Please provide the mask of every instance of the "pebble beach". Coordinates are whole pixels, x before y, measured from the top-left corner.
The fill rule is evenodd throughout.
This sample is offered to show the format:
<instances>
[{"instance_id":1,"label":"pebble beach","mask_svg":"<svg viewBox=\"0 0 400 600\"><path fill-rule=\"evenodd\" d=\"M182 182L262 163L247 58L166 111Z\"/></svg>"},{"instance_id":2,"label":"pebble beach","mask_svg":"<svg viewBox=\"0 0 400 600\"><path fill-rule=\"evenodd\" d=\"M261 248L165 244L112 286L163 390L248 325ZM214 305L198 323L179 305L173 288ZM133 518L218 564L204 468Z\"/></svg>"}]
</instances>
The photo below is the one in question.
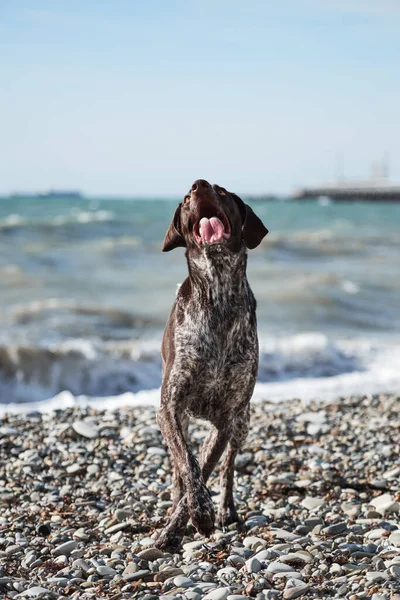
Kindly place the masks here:
<instances>
[{"instance_id":1,"label":"pebble beach","mask_svg":"<svg viewBox=\"0 0 400 600\"><path fill-rule=\"evenodd\" d=\"M171 555L153 547L171 505L171 463L155 420L155 408L150 406L100 410L79 407L45 413L5 414L0 422L0 598L142 599L222 600L318 598L400 600L400 397L396 395L349 396L332 402L306 404L300 400L277 403L262 402L252 405L252 425L247 441L236 461L236 502L243 522L204 539L189 525L181 553ZM197 421L191 423L190 436L197 454L204 439L208 425ZM214 473L209 486L218 501L218 472Z\"/></svg>"}]
</instances>

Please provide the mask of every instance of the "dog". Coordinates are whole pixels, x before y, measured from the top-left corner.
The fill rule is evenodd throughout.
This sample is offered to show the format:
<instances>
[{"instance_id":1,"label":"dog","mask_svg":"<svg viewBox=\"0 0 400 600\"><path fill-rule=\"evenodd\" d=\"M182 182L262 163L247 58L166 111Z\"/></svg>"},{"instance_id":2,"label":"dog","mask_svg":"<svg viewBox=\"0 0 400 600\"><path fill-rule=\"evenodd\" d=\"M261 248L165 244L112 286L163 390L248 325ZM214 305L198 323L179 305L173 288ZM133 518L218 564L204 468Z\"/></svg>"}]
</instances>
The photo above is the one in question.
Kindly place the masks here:
<instances>
[{"instance_id":1,"label":"dog","mask_svg":"<svg viewBox=\"0 0 400 600\"><path fill-rule=\"evenodd\" d=\"M178 206L164 239L162 250L167 252L179 247L185 247L189 276L179 288L164 334L162 345L163 374L160 407L157 414L157 420L172 457L174 472L173 506L170 519L158 538L156 545L159 549L179 550L189 519L199 533L208 536L213 532L216 523L221 529L239 520L234 504L233 487L235 457L247 435L249 427L249 404L255 384L258 368L258 345L256 315L256 302L246 277L247 250L256 248L268 232L261 220L238 196L217 185L210 185L207 181L200 179L194 182L189 192ZM190 416L211 422L211 430L203 445L199 462L188 445L188 424ZM216 519L213 504L206 482L226 448L226 454L220 470L220 504Z\"/></svg>"}]
</instances>

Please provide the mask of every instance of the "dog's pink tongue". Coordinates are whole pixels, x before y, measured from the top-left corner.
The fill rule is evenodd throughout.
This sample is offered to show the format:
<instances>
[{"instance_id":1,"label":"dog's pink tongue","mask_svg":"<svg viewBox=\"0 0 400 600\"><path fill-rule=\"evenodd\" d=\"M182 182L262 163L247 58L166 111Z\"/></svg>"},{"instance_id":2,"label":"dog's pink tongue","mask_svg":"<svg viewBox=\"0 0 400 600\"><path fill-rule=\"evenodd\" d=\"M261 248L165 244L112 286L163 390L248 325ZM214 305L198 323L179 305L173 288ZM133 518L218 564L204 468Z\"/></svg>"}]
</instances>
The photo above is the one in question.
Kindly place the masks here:
<instances>
[{"instance_id":1,"label":"dog's pink tongue","mask_svg":"<svg viewBox=\"0 0 400 600\"><path fill-rule=\"evenodd\" d=\"M209 243L216 242L220 240L224 237L229 237L225 232L224 226L220 219L216 217L211 217L210 219L203 217L200 221L200 234L203 240Z\"/></svg>"}]
</instances>

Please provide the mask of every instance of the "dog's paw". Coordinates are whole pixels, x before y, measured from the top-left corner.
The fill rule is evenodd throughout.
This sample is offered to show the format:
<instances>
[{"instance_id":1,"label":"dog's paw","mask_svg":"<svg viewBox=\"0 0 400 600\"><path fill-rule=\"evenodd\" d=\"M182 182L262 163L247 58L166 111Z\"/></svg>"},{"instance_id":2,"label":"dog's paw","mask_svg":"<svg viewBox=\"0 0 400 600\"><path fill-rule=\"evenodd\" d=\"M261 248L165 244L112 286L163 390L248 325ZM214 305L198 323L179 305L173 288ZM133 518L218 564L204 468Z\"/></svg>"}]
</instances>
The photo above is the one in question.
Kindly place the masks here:
<instances>
[{"instance_id":1,"label":"dog's paw","mask_svg":"<svg viewBox=\"0 0 400 600\"><path fill-rule=\"evenodd\" d=\"M163 530L155 542L154 546L160 550L168 552L172 554L177 553L181 550L182 537L174 533L173 531Z\"/></svg>"},{"instance_id":2,"label":"dog's paw","mask_svg":"<svg viewBox=\"0 0 400 600\"><path fill-rule=\"evenodd\" d=\"M230 525L237 522L239 530L241 530L244 524L242 519L238 515L235 508L224 508L219 509L216 520L216 524L218 528L223 529L227 528Z\"/></svg>"},{"instance_id":3,"label":"dog's paw","mask_svg":"<svg viewBox=\"0 0 400 600\"><path fill-rule=\"evenodd\" d=\"M197 491L197 493L190 496L188 500L188 506L190 518L191 521L199 533L207 537L211 535L215 528L215 512L213 503L210 494L205 485L202 485Z\"/></svg>"}]
</instances>

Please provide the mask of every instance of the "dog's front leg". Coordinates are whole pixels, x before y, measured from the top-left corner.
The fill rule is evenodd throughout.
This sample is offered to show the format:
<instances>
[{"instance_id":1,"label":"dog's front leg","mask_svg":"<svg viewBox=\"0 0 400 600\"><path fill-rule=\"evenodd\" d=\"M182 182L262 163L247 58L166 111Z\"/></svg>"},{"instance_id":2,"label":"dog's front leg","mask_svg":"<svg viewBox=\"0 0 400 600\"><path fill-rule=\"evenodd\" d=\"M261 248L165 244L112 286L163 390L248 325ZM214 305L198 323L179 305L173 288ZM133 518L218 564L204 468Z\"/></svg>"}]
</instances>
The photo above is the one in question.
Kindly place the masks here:
<instances>
[{"instance_id":1,"label":"dog's front leg","mask_svg":"<svg viewBox=\"0 0 400 600\"><path fill-rule=\"evenodd\" d=\"M181 407L183 403L170 396L163 395L161 403L161 407L158 412L157 419L163 436L172 455L174 467L183 481L186 492L187 506L190 518L193 524L199 532L208 535L214 530L215 513L211 497L205 485L199 464L190 449L186 441L177 407Z\"/></svg>"},{"instance_id":2,"label":"dog's front leg","mask_svg":"<svg viewBox=\"0 0 400 600\"><path fill-rule=\"evenodd\" d=\"M228 449L220 470L220 504L217 516L217 522L218 526L224 528L235 522L241 523L241 521L235 508L233 493L234 475L235 460L236 456L247 436L249 430L250 414L249 406L247 406L244 411L236 416L231 429L232 434L228 445Z\"/></svg>"},{"instance_id":3,"label":"dog's front leg","mask_svg":"<svg viewBox=\"0 0 400 600\"><path fill-rule=\"evenodd\" d=\"M173 463L173 506L169 509L168 514L171 515L174 513L180 500L184 497L186 492L185 485L183 479L180 474L178 466ZM183 433L186 443L188 443L188 437L189 417L183 413L180 418ZM172 457L172 463L173 461L173 455Z\"/></svg>"}]
</instances>

